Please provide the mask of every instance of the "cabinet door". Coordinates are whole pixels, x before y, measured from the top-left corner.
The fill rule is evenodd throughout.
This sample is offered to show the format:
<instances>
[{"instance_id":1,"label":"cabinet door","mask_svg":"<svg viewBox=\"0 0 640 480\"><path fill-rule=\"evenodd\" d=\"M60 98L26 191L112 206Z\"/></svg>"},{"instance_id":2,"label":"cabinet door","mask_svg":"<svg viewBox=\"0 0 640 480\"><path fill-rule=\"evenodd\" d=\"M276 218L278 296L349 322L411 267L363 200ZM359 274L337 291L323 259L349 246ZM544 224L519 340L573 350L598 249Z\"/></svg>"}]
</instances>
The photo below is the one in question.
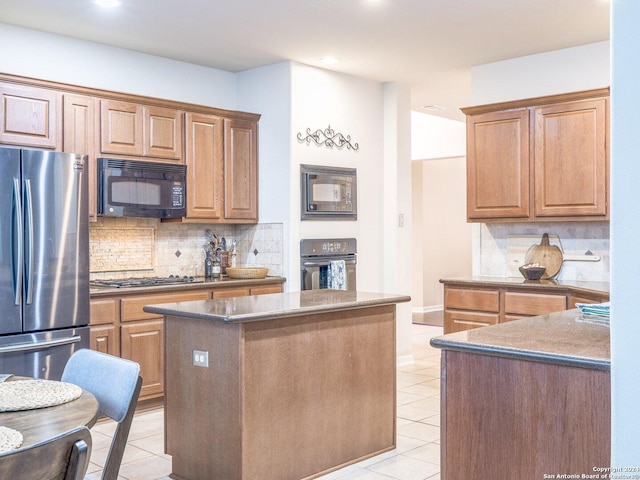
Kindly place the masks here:
<instances>
[{"instance_id":1,"label":"cabinet door","mask_svg":"<svg viewBox=\"0 0 640 480\"><path fill-rule=\"evenodd\" d=\"M443 331L445 334L473 329L496 324L499 322L499 314L473 311L464 311L445 309L443 323Z\"/></svg>"},{"instance_id":2,"label":"cabinet door","mask_svg":"<svg viewBox=\"0 0 640 480\"><path fill-rule=\"evenodd\" d=\"M571 102L535 108L535 217L547 217L606 216L608 203L607 98Z\"/></svg>"},{"instance_id":3,"label":"cabinet door","mask_svg":"<svg viewBox=\"0 0 640 480\"><path fill-rule=\"evenodd\" d=\"M182 122L183 112L171 109L157 107L145 106L143 110L144 114L144 155L153 157L169 159L181 162L183 157L183 133Z\"/></svg>"},{"instance_id":4,"label":"cabinet door","mask_svg":"<svg viewBox=\"0 0 640 480\"><path fill-rule=\"evenodd\" d=\"M257 122L231 119L225 121L225 159L224 163L225 175L225 190L224 215L226 219L239 220L258 222L258 167L257 144Z\"/></svg>"},{"instance_id":5,"label":"cabinet door","mask_svg":"<svg viewBox=\"0 0 640 480\"><path fill-rule=\"evenodd\" d=\"M123 322L156 318L157 314L145 312L143 309L145 305L178 302L205 300L209 300L209 292L205 290L197 291L177 293L176 292L160 294L134 295L124 297L120 300L121 310L121 319Z\"/></svg>"},{"instance_id":6,"label":"cabinet door","mask_svg":"<svg viewBox=\"0 0 640 480\"><path fill-rule=\"evenodd\" d=\"M19 86L4 84L0 84L1 109L0 116L0 143L40 148L59 149L61 144L61 134L60 127L61 109L60 94L54 91L35 87Z\"/></svg>"},{"instance_id":7,"label":"cabinet door","mask_svg":"<svg viewBox=\"0 0 640 480\"><path fill-rule=\"evenodd\" d=\"M99 326L90 326L90 349L116 356L120 356L119 337L115 326L111 325L103 325Z\"/></svg>"},{"instance_id":8,"label":"cabinet door","mask_svg":"<svg viewBox=\"0 0 640 480\"><path fill-rule=\"evenodd\" d=\"M505 316L511 314L510 319L518 318L517 315L522 316L532 316L539 315L566 310L566 295L540 294L513 292L508 291L504 293L504 310Z\"/></svg>"},{"instance_id":9,"label":"cabinet door","mask_svg":"<svg viewBox=\"0 0 640 480\"><path fill-rule=\"evenodd\" d=\"M88 154L87 170L88 174L88 191L89 215L91 220L97 221L97 155L96 134L98 127L97 102L95 98L85 96L65 94L63 100L63 151L69 153Z\"/></svg>"},{"instance_id":10,"label":"cabinet door","mask_svg":"<svg viewBox=\"0 0 640 480\"><path fill-rule=\"evenodd\" d=\"M132 323L121 326L121 357L137 362L140 366L143 382L139 398L159 396L163 394L164 388L164 323L163 319Z\"/></svg>"},{"instance_id":11,"label":"cabinet door","mask_svg":"<svg viewBox=\"0 0 640 480\"><path fill-rule=\"evenodd\" d=\"M101 127L101 153L139 156L143 155L143 109L141 105L133 103L109 100L102 100L100 117Z\"/></svg>"},{"instance_id":12,"label":"cabinet door","mask_svg":"<svg viewBox=\"0 0 640 480\"><path fill-rule=\"evenodd\" d=\"M99 325L110 324L112 325L118 322L120 314L119 311L119 299L115 298L111 298L107 299L90 299L90 325Z\"/></svg>"},{"instance_id":13,"label":"cabinet door","mask_svg":"<svg viewBox=\"0 0 640 480\"><path fill-rule=\"evenodd\" d=\"M530 214L530 157L529 109L516 109L512 110L470 115L467 119L467 201L468 220L473 220L509 218L527 218Z\"/></svg>"},{"instance_id":14,"label":"cabinet door","mask_svg":"<svg viewBox=\"0 0 640 480\"><path fill-rule=\"evenodd\" d=\"M223 119L215 116L191 113L187 113L185 118L186 132L186 161L188 178L187 199L187 218L219 220L223 218L223 184L223 157L224 153L223 146L224 130Z\"/></svg>"}]
</instances>

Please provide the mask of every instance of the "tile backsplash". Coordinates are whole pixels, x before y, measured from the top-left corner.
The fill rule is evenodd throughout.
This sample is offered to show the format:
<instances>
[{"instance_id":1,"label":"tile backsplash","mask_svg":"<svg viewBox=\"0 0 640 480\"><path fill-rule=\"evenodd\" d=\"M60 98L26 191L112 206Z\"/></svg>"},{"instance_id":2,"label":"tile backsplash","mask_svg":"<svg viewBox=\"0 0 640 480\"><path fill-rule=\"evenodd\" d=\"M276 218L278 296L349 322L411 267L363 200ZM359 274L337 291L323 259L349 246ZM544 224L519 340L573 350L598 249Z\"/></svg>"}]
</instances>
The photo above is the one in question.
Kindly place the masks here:
<instances>
[{"instance_id":1,"label":"tile backsplash","mask_svg":"<svg viewBox=\"0 0 640 480\"><path fill-rule=\"evenodd\" d=\"M539 237L533 244L539 244L543 233L547 233L558 236L564 255L583 255L588 251L601 258L598 262L576 260L564 261L557 278L563 280L597 281L608 282L610 278L610 245L609 222L550 222L548 223L509 224L480 224L480 270L479 275L488 276L499 276L503 277L513 275L513 269L509 268L507 257L507 240L510 235L535 235Z\"/></svg>"},{"instance_id":2,"label":"tile backsplash","mask_svg":"<svg viewBox=\"0 0 640 480\"><path fill-rule=\"evenodd\" d=\"M209 229L229 242L236 240L236 262L237 266L252 265L269 267L269 275L282 275L283 255L283 231L282 224L267 224L247 225L162 223L157 219L100 217L97 222L90 224L90 256L91 278L95 279L177 275L204 276L204 246L206 242L205 230Z\"/></svg>"}]
</instances>

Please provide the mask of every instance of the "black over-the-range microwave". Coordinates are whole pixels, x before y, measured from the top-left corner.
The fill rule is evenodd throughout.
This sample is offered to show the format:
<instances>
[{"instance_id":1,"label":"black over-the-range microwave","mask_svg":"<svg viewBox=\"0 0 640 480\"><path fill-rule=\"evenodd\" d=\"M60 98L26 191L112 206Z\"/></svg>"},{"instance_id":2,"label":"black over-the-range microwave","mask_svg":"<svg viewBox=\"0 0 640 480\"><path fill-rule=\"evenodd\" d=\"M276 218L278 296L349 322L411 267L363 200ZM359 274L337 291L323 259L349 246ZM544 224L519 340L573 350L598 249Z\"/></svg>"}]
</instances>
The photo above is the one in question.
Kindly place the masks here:
<instances>
[{"instance_id":1,"label":"black over-the-range microwave","mask_svg":"<svg viewBox=\"0 0 640 480\"><path fill-rule=\"evenodd\" d=\"M330 167L302 164L301 169L301 220L321 220L332 219L357 220L357 176L355 168Z\"/></svg>"},{"instance_id":2,"label":"black over-the-range microwave","mask_svg":"<svg viewBox=\"0 0 640 480\"><path fill-rule=\"evenodd\" d=\"M124 217L178 218L186 216L186 166L153 162L137 161L107 158L98 158L98 195L97 208L98 215Z\"/></svg>"}]
</instances>

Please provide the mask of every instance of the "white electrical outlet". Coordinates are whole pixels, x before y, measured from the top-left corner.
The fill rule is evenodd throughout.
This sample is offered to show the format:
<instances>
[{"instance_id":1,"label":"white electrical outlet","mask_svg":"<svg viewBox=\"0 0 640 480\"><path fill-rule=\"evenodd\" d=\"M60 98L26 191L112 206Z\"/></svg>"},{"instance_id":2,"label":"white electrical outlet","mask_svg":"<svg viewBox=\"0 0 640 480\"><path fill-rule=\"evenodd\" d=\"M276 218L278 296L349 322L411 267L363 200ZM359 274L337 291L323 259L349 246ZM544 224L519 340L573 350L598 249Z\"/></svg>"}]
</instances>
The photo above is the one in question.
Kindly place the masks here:
<instances>
[{"instance_id":1,"label":"white electrical outlet","mask_svg":"<svg viewBox=\"0 0 640 480\"><path fill-rule=\"evenodd\" d=\"M192 355L193 365L196 366L204 367L208 367L208 351L194 350L192 350Z\"/></svg>"}]
</instances>

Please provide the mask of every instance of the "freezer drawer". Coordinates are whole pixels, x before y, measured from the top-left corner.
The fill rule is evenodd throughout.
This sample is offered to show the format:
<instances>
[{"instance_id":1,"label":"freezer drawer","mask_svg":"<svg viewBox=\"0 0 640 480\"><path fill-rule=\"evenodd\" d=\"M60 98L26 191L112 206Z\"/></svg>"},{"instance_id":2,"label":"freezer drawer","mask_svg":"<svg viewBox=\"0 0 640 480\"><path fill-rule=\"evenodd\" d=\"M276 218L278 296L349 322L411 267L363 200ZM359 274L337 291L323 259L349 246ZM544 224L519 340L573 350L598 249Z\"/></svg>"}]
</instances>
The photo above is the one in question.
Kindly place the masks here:
<instances>
[{"instance_id":1,"label":"freezer drawer","mask_svg":"<svg viewBox=\"0 0 640 480\"><path fill-rule=\"evenodd\" d=\"M55 380L60 380L65 366L71 355L77 350L83 348L89 348L89 327L82 327L78 328L58 330L26 334L0 336L0 373Z\"/></svg>"}]
</instances>

